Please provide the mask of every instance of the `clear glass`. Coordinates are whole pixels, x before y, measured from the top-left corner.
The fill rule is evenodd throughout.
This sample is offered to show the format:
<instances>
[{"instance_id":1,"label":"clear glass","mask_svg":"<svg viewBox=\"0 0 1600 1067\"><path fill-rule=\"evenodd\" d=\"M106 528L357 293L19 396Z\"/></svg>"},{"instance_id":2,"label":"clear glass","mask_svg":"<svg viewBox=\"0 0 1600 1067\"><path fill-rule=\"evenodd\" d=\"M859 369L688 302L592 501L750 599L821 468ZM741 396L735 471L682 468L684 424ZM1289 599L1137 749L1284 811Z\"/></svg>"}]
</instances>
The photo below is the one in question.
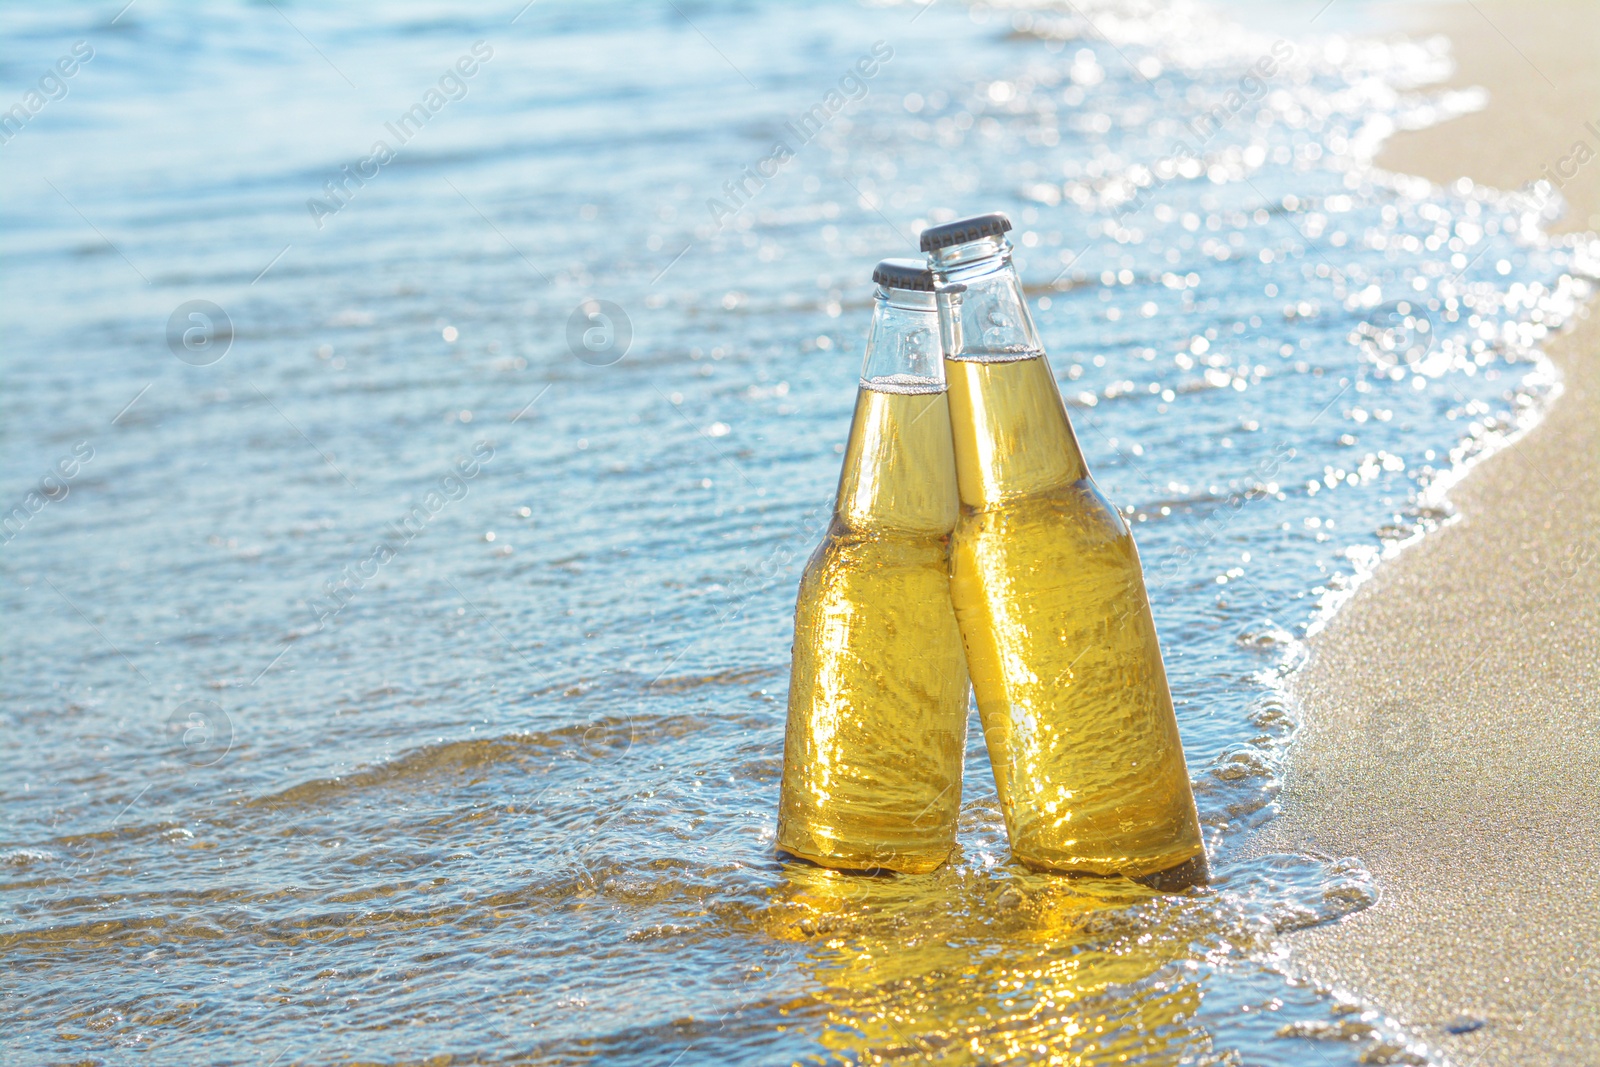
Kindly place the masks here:
<instances>
[{"instance_id":1,"label":"clear glass","mask_svg":"<svg viewBox=\"0 0 1600 1067\"><path fill-rule=\"evenodd\" d=\"M938 279L940 322L943 351L948 354L961 353L964 359L1005 361L1043 354L1043 349L1011 262L1011 247L1004 237L991 237L934 251L929 258Z\"/></svg>"},{"instance_id":2,"label":"clear glass","mask_svg":"<svg viewBox=\"0 0 1600 1067\"><path fill-rule=\"evenodd\" d=\"M952 541L952 595L1013 852L1020 861L1037 869L1134 877L1168 889L1204 882L1207 869L1198 820L1138 554L1125 521L1094 486L1030 316L1004 238L988 238L934 253L961 514Z\"/></svg>"},{"instance_id":3,"label":"clear glass","mask_svg":"<svg viewBox=\"0 0 1600 1067\"><path fill-rule=\"evenodd\" d=\"M943 392L945 387L938 317L933 293L879 287L877 291L872 322L869 330L861 375L862 387L901 392Z\"/></svg>"},{"instance_id":4,"label":"clear glass","mask_svg":"<svg viewBox=\"0 0 1600 1067\"><path fill-rule=\"evenodd\" d=\"M781 850L828 867L925 873L941 865L954 847L970 691L961 640L950 597L949 547L958 512L948 401L942 378L933 294L879 290L831 527L803 573L798 593L777 844Z\"/></svg>"}]
</instances>

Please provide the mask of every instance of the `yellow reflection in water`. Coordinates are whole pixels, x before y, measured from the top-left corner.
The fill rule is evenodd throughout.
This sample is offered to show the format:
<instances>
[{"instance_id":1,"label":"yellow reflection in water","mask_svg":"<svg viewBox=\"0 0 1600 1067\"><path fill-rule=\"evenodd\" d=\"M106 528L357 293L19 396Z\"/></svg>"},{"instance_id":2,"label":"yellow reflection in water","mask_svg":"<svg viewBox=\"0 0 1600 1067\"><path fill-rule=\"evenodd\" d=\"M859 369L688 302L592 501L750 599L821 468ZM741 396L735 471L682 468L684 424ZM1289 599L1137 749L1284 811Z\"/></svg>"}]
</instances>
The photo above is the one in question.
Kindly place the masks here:
<instances>
[{"instance_id":1,"label":"yellow reflection in water","mask_svg":"<svg viewBox=\"0 0 1600 1067\"><path fill-rule=\"evenodd\" d=\"M816 947L803 966L819 987L811 995L828 1009L820 1043L836 1062L1168 1064L1205 1054L1209 1038L1192 1020L1201 1000L1198 979L1191 963L1193 902L1160 895L1123 879L1079 879L1019 872L1008 878L966 868L926 876L872 877L792 864L769 909L769 933L778 939L810 942Z\"/></svg>"}]
</instances>

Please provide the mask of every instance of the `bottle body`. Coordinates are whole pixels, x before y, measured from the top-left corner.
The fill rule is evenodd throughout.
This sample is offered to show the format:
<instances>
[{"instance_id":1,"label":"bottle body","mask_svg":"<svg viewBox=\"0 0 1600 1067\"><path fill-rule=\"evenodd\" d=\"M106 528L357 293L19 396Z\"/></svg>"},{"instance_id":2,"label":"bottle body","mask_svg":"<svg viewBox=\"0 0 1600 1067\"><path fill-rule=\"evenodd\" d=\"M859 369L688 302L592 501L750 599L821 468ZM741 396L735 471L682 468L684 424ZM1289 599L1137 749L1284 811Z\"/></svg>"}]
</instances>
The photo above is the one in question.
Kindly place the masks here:
<instances>
[{"instance_id":1,"label":"bottle body","mask_svg":"<svg viewBox=\"0 0 1600 1067\"><path fill-rule=\"evenodd\" d=\"M925 873L942 864L953 847L960 801L969 689L962 645L950 597L949 531L956 518L954 477L929 478L943 452L943 469L951 470L948 402L945 393L897 394L863 388L858 398L839 506L827 534L805 569L798 594L778 838L782 850L831 867ZM874 508L898 509L914 521L872 522Z\"/></svg>"},{"instance_id":2,"label":"bottle body","mask_svg":"<svg viewBox=\"0 0 1600 1067\"><path fill-rule=\"evenodd\" d=\"M1021 299L1008 249L998 238L965 268L966 278L940 293L947 376L962 515L952 538L952 595L1014 856L1037 870L1130 876L1170 889L1206 880L1205 852L1143 575L1130 530L1089 476L1050 368ZM962 276L961 267L939 279Z\"/></svg>"},{"instance_id":3,"label":"bottle body","mask_svg":"<svg viewBox=\"0 0 1600 1067\"><path fill-rule=\"evenodd\" d=\"M1058 871L1150 877L1203 856L1196 812L1137 551L1127 526L1087 476L1065 468L1058 483L965 507L953 539L952 592L1013 852L1028 866ZM1005 424L1011 408L994 400L1015 393L1056 393L1044 356L1005 363L969 363L950 367L952 399L956 410L958 450L976 465L980 454L971 411L974 396L988 401L990 417ZM1056 435L1071 433L1063 410Z\"/></svg>"},{"instance_id":4,"label":"bottle body","mask_svg":"<svg viewBox=\"0 0 1600 1067\"><path fill-rule=\"evenodd\" d=\"M883 279L927 286L926 291L880 290L830 529L806 566L798 593L777 839L780 850L832 868L926 873L944 862L955 844L970 692L962 644L950 595L949 540L959 512L948 399L942 377L931 279L919 264L899 265Z\"/></svg>"}]
</instances>

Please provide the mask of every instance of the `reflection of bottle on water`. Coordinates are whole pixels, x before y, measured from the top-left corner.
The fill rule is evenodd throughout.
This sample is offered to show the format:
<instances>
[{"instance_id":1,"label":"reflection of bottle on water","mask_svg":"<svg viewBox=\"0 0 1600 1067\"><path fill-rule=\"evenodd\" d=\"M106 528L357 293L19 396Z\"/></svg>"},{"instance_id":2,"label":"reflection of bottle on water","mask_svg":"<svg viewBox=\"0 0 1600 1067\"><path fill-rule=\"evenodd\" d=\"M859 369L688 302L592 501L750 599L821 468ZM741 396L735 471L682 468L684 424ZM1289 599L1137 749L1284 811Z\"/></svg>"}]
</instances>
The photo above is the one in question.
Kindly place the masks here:
<instances>
[{"instance_id":1,"label":"reflection of bottle on water","mask_svg":"<svg viewBox=\"0 0 1600 1067\"><path fill-rule=\"evenodd\" d=\"M955 1050L955 1055L918 1057L916 1062L1015 1063L1024 1048L1027 1062L1069 1064L1184 1062L1207 1033L1197 1016L1204 979L1173 965L1187 958L1192 946L1186 937L1110 935L1126 919L1107 921L1148 897L1137 888L1116 880L1028 879L1027 893L999 878L904 880L842 877L835 872L790 865L775 882L760 919L771 937L810 945L793 958L828 1010L809 1024L834 1057L850 1064L883 1062L889 1049ZM914 1010L888 1015L885 997L914 989Z\"/></svg>"},{"instance_id":2,"label":"reflection of bottle on water","mask_svg":"<svg viewBox=\"0 0 1600 1067\"><path fill-rule=\"evenodd\" d=\"M952 546L952 592L1013 852L1026 865L1048 870L1128 875L1173 888L1205 880L1206 861L1178 730L1137 553L1127 526L1090 477L1032 322L1004 234L1011 226L1003 215L988 215L932 228L921 235L936 277L962 514Z\"/></svg>"},{"instance_id":3,"label":"reflection of bottle on water","mask_svg":"<svg viewBox=\"0 0 1600 1067\"><path fill-rule=\"evenodd\" d=\"M949 535L957 517L957 496L931 275L915 261L885 261L873 274L879 289L831 527L805 569L798 594L778 838L782 850L833 868L926 872L943 863L954 845L970 689L949 591Z\"/></svg>"}]
</instances>

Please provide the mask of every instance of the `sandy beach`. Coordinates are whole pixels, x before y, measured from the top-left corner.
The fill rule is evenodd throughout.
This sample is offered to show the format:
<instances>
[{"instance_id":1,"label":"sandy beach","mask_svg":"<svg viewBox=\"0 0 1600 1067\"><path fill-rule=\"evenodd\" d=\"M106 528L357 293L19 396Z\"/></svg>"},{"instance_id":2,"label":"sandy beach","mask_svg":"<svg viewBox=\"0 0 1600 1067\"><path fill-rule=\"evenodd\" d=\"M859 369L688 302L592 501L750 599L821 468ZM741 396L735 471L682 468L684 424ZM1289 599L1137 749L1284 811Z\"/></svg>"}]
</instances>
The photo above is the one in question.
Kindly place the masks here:
<instances>
[{"instance_id":1,"label":"sandy beach","mask_svg":"<svg viewBox=\"0 0 1600 1067\"><path fill-rule=\"evenodd\" d=\"M1455 495L1464 518L1396 559L1338 615L1299 691L1310 720L1284 796L1282 763L1300 725L1276 684L1332 575L1346 576L1474 420L1509 418L1570 257L1522 237L1521 212L1506 200L1372 174L1378 134L1425 119L1449 34L1489 110L1393 143L1386 168L1512 190L1600 141L1593 9L1357 0L675 3L456 5L442 18L399 5L8 5L0 19L0 195L0 614L0 1064L144 1062L179 1067L335 1064L1222 1063L1267 1067L1413 1062L1376 1023L1381 1009L1426 1034L1433 1064L1595 1062L1597 922L1594 702L1595 504L1594 332L1556 343L1567 387L1544 426L1481 467ZM1091 470L1136 537L1215 883L1192 895L1050 874L1017 863L983 730L969 722L955 791L955 734L895 756L882 743L923 701L930 635L894 574L840 604L865 622L874 689L847 709L866 796L935 755L944 790L925 814L957 846L935 871L855 877L782 855L778 831L801 575L830 528L859 392L880 258L916 255L924 227L1003 210L1038 332ZM1087 559L1031 573L1002 607L1030 628L1050 598L1097 578ZM1566 183L1574 227L1596 230L1595 161ZM1104 772L1146 784L1143 750L1104 739ZM1087 694L1093 659L1024 665ZM1087 808L1064 780L1037 805L1065 822ZM854 814L840 780L826 789L833 825ZM898 831L862 822L867 848Z\"/></svg>"},{"instance_id":2,"label":"sandy beach","mask_svg":"<svg viewBox=\"0 0 1600 1067\"><path fill-rule=\"evenodd\" d=\"M1592 315L1546 349L1564 377L1564 390L1545 419L1521 440L1479 464L1450 495L1460 517L1383 567L1313 642L1313 658L1294 684L1305 718L1282 793L1283 816L1263 835L1283 846L1361 857L1376 877L1382 897L1374 907L1293 939L1297 968L1414 1026L1453 1062L1464 1064L1600 1064L1600 698L1594 686L1600 651L1600 321ZM1379 165L1447 184L1462 176L1506 190L1555 173L1569 209L1555 231L1600 230L1600 3L1414 5L1394 12L1399 27L1412 35L1444 32L1459 62L1453 84L1488 89L1487 109L1432 128L1394 137Z\"/></svg>"}]
</instances>

